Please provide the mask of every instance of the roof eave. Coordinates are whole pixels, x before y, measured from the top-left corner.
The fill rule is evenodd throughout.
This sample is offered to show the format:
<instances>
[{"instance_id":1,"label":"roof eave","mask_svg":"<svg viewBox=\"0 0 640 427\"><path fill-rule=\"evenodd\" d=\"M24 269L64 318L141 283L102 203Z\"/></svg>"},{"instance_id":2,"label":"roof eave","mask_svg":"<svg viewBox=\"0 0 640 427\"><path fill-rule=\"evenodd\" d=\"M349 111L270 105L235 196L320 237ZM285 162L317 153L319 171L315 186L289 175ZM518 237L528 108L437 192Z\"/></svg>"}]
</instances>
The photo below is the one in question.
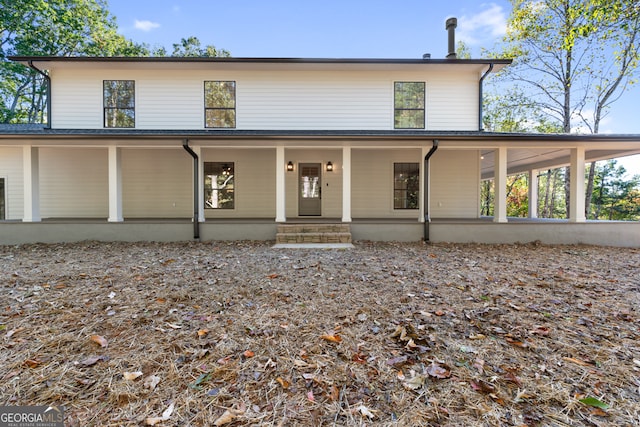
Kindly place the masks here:
<instances>
[{"instance_id":1,"label":"roof eave","mask_svg":"<svg viewBox=\"0 0 640 427\"><path fill-rule=\"evenodd\" d=\"M17 62L26 63L30 61L53 62L156 62L161 63L200 62L223 63L289 63L294 64L298 63L315 64L492 64L502 64L507 65L512 63L512 59L505 58L501 59L426 59L404 58L299 58L265 57L123 57L119 56L107 57L85 56L9 56L8 59Z\"/></svg>"}]
</instances>

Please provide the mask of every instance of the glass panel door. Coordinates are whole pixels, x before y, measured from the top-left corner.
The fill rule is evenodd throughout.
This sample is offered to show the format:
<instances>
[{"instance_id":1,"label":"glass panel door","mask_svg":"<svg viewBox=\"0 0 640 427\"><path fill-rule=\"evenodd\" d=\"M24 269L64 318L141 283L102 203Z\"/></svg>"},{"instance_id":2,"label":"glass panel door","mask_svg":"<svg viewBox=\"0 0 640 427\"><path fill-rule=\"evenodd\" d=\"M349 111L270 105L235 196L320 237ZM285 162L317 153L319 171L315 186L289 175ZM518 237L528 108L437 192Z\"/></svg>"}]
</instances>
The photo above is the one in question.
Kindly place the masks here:
<instances>
[{"instance_id":1,"label":"glass panel door","mask_svg":"<svg viewBox=\"0 0 640 427\"><path fill-rule=\"evenodd\" d=\"M317 163L311 164L299 164L299 216L321 216L321 164Z\"/></svg>"}]
</instances>

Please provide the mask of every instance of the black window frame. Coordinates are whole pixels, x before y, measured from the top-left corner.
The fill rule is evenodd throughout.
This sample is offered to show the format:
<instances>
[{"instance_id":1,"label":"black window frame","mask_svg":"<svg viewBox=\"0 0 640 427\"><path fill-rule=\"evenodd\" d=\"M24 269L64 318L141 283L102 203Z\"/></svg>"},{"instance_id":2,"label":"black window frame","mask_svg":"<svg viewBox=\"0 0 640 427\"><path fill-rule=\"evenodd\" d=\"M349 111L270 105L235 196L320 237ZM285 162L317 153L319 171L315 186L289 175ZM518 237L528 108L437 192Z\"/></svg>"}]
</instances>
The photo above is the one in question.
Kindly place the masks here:
<instances>
[{"instance_id":1,"label":"black window frame","mask_svg":"<svg viewBox=\"0 0 640 427\"><path fill-rule=\"evenodd\" d=\"M420 186L420 164L417 162L393 162L393 210L415 210L419 209ZM398 176L402 177L404 173L408 177L403 181ZM397 185L403 182L403 185Z\"/></svg>"},{"instance_id":2,"label":"black window frame","mask_svg":"<svg viewBox=\"0 0 640 427\"><path fill-rule=\"evenodd\" d=\"M228 162L214 161L209 162L204 162L203 166L204 176L204 183L203 187L204 191L204 209L221 210L234 210L236 201L235 194L235 162L227 161ZM219 169L220 175L224 176L226 174L232 180L231 184L231 188L214 188L211 184L207 185L208 176ZM210 203L208 203L209 194L213 194L215 192L227 196L230 196L230 202L226 201L224 206L214 206Z\"/></svg>"},{"instance_id":3,"label":"black window frame","mask_svg":"<svg viewBox=\"0 0 640 427\"><path fill-rule=\"evenodd\" d=\"M215 129L236 128L237 124L237 114L236 110L237 104L237 82L234 80L208 80L204 82L204 128ZM208 85L213 83L221 84L222 83L227 84L232 83L232 92L231 94L232 106L208 105ZM221 126L209 125L209 112L222 112L231 113L232 121L232 125Z\"/></svg>"},{"instance_id":4,"label":"black window frame","mask_svg":"<svg viewBox=\"0 0 640 427\"><path fill-rule=\"evenodd\" d=\"M426 83L423 81L396 81L394 84L394 129L425 129L426 125ZM398 104L401 101L399 92L402 88L398 86L406 84L418 84L422 86L422 105L418 107L407 105L399 107ZM421 122L416 126L399 126L399 120L401 115L407 112L422 112Z\"/></svg>"},{"instance_id":5,"label":"black window frame","mask_svg":"<svg viewBox=\"0 0 640 427\"><path fill-rule=\"evenodd\" d=\"M135 128L136 121L135 112L135 80L111 79L103 81L103 128ZM117 95L115 101L115 105L109 105L110 100L106 96L108 82L124 82L131 83L132 87L126 90L132 90L132 97L125 97L125 103L121 104L121 100L121 95ZM124 111L129 111L133 114L129 115L125 114L125 117L130 117L132 122L131 125L115 126L109 125L110 119L108 119L109 115L108 113L116 113L121 110ZM126 98L130 98L131 105L125 104L126 102Z\"/></svg>"}]
</instances>

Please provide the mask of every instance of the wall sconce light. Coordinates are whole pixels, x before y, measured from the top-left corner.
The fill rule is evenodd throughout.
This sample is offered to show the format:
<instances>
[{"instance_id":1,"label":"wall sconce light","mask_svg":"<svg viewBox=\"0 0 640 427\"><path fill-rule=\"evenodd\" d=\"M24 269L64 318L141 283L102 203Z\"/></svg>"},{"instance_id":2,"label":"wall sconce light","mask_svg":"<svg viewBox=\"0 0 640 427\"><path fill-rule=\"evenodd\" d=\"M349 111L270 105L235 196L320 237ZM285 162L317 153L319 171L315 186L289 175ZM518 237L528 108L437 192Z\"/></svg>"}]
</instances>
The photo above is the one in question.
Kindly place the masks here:
<instances>
[{"instance_id":1,"label":"wall sconce light","mask_svg":"<svg viewBox=\"0 0 640 427\"><path fill-rule=\"evenodd\" d=\"M326 171L328 172L332 172L333 170L333 165L331 161L328 161L326 165Z\"/></svg>"},{"instance_id":2,"label":"wall sconce light","mask_svg":"<svg viewBox=\"0 0 640 427\"><path fill-rule=\"evenodd\" d=\"M293 161L289 161L287 165L287 170L288 172L292 172L294 170L294 166L292 162Z\"/></svg>"}]
</instances>

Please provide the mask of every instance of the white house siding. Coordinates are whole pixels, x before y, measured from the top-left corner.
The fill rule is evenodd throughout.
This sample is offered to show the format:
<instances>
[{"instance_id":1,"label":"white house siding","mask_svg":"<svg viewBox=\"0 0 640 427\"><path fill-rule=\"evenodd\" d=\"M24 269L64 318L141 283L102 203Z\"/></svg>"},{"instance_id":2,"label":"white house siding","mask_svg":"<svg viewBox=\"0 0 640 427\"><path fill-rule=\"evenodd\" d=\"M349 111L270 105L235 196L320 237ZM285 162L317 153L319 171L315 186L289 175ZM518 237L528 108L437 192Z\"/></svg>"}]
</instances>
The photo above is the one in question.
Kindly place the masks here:
<instances>
[{"instance_id":1,"label":"white house siding","mask_svg":"<svg viewBox=\"0 0 640 427\"><path fill-rule=\"evenodd\" d=\"M451 73L434 75L427 84L427 127L430 130L478 130L478 76L466 73L450 72Z\"/></svg>"},{"instance_id":2,"label":"white house siding","mask_svg":"<svg viewBox=\"0 0 640 427\"><path fill-rule=\"evenodd\" d=\"M238 82L238 128L253 129L388 129L393 126L392 111L393 89L391 80L386 76L381 75L373 76L353 72L331 73L307 72L282 72L261 76L251 76Z\"/></svg>"},{"instance_id":3,"label":"white house siding","mask_svg":"<svg viewBox=\"0 0 640 427\"><path fill-rule=\"evenodd\" d=\"M393 209L394 163L421 163L421 149L400 149L396 150L386 149L379 150L361 149L352 149L352 218L414 218L418 221L419 209Z\"/></svg>"},{"instance_id":4,"label":"white house siding","mask_svg":"<svg viewBox=\"0 0 640 427\"><path fill-rule=\"evenodd\" d=\"M65 129L98 129L103 128L103 84L104 72L81 70L57 69L51 72L52 85L51 92L51 101L52 107L51 112L52 128ZM116 79L123 73L110 73L112 79Z\"/></svg>"},{"instance_id":5,"label":"white house siding","mask_svg":"<svg viewBox=\"0 0 640 427\"><path fill-rule=\"evenodd\" d=\"M20 220L23 216L23 174L22 147L0 147L0 178L5 178L6 206L6 220Z\"/></svg>"},{"instance_id":6,"label":"white house siding","mask_svg":"<svg viewBox=\"0 0 640 427\"><path fill-rule=\"evenodd\" d=\"M203 162L221 162L234 163L234 185L235 205L234 209L205 209L205 218L275 218L275 207L276 201L275 184L276 176L275 169L276 153L275 149L207 149L202 150L201 154Z\"/></svg>"},{"instance_id":7,"label":"white house siding","mask_svg":"<svg viewBox=\"0 0 640 427\"><path fill-rule=\"evenodd\" d=\"M157 76L153 73L149 73L141 77L136 77L136 127L142 129L202 129L204 125L204 80L172 78L168 78L161 74Z\"/></svg>"},{"instance_id":8,"label":"white house siding","mask_svg":"<svg viewBox=\"0 0 640 427\"><path fill-rule=\"evenodd\" d=\"M293 172L286 172L285 179L285 189L286 214L287 218L298 217L299 186L298 177L299 170L297 166L301 163L320 163L322 167L321 178L321 203L322 209L321 216L329 218L340 218L342 214L342 150L287 149L285 152L285 162L293 161L295 168ZM326 165L328 161L331 161L334 167L332 172L326 172Z\"/></svg>"},{"instance_id":9,"label":"white house siding","mask_svg":"<svg viewBox=\"0 0 640 427\"><path fill-rule=\"evenodd\" d=\"M432 218L478 218L479 213L480 163L479 157L480 153L476 150L438 150L430 160L430 209Z\"/></svg>"},{"instance_id":10,"label":"white house siding","mask_svg":"<svg viewBox=\"0 0 640 427\"><path fill-rule=\"evenodd\" d=\"M43 147L39 149L40 181L40 202L42 218L106 218L108 214L108 163L107 150L103 148L55 148Z\"/></svg>"},{"instance_id":11,"label":"white house siding","mask_svg":"<svg viewBox=\"0 0 640 427\"><path fill-rule=\"evenodd\" d=\"M102 80L126 79L135 81L136 95L136 129L204 129L204 80L232 80L237 82L236 129L357 130L393 130L393 82L398 81L426 81L426 125L428 130L477 130L477 75L473 73L459 73L427 71L423 72L359 71L280 71L274 72L241 70L235 71L178 70L68 69L60 68L52 71L52 128L103 129Z\"/></svg>"},{"instance_id":12,"label":"white house siding","mask_svg":"<svg viewBox=\"0 0 640 427\"><path fill-rule=\"evenodd\" d=\"M193 214L193 180L192 159L181 147L174 149L136 149L122 148L123 215L125 219L130 218L190 218Z\"/></svg>"}]
</instances>

